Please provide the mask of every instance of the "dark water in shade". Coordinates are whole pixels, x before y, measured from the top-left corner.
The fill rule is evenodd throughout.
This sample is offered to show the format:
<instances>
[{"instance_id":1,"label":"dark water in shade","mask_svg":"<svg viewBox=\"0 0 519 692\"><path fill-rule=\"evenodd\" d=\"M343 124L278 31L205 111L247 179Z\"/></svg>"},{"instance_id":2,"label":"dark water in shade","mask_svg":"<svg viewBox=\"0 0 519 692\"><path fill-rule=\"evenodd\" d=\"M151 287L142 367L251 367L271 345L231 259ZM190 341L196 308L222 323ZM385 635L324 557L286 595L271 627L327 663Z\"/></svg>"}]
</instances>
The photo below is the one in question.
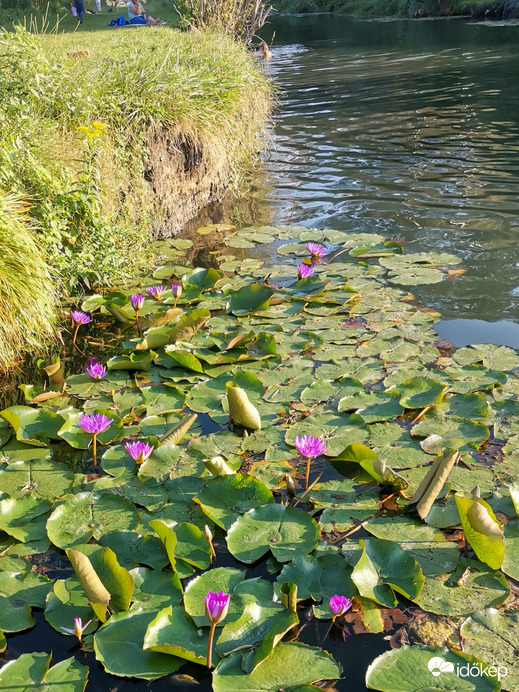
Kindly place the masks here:
<instances>
[{"instance_id":1,"label":"dark water in shade","mask_svg":"<svg viewBox=\"0 0 519 692\"><path fill-rule=\"evenodd\" d=\"M478 24L462 20L390 21L355 21L348 17L323 15L275 18L262 34L269 43L274 32L273 57L267 68L283 90L281 106L275 118L273 149L266 158L267 190L260 208L270 223L300 223L306 226L378 233L406 239L406 252L445 251L461 255L466 276L431 286L409 288L421 302L438 308L446 321L478 319L487 323L488 341L498 340L519 348L519 25ZM458 344L466 342L464 321L448 334ZM516 323L516 329L501 329L502 320Z\"/></svg>"}]
</instances>

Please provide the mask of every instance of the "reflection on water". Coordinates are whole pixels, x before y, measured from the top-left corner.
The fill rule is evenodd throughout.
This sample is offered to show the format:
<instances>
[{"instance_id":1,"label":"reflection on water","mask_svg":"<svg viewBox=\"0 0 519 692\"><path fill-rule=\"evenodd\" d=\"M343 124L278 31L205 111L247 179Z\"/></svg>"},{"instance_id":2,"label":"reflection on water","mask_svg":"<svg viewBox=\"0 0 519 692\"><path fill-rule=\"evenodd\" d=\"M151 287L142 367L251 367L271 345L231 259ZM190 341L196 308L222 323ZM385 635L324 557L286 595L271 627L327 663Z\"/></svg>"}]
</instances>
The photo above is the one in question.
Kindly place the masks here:
<instances>
[{"instance_id":1,"label":"reflection on water","mask_svg":"<svg viewBox=\"0 0 519 692\"><path fill-rule=\"evenodd\" d=\"M267 68L284 90L281 107L275 118L274 147L265 158L271 186L262 204L272 223L293 223L355 231L374 231L406 239L408 251L438 250L459 253L467 270L464 278L414 290L419 301L439 308L446 320L480 318L492 323L516 318L518 305L519 261L519 93L517 89L519 26L501 26L499 30L461 20L416 22L360 22L347 17L324 15L301 17L277 17L263 33L267 41L275 30L273 57Z\"/></svg>"}]
</instances>

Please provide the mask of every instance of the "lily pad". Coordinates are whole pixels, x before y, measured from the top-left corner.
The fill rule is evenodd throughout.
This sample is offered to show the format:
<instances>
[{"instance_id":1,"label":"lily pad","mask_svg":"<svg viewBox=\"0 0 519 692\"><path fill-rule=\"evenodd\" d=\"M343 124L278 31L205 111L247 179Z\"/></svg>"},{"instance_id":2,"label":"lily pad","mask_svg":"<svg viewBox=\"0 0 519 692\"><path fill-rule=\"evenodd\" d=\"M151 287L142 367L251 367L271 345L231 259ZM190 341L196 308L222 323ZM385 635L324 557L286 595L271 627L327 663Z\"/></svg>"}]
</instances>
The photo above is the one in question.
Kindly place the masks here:
<instances>
[{"instance_id":1,"label":"lily pad","mask_svg":"<svg viewBox=\"0 0 519 692\"><path fill-rule=\"evenodd\" d=\"M242 562L249 563L255 562L270 549L277 560L285 562L299 555L306 554L315 548L320 535L318 524L302 510L275 504L269 504L256 509L251 510L244 515L240 516L230 528L227 535L227 546L232 555Z\"/></svg>"},{"instance_id":2,"label":"lily pad","mask_svg":"<svg viewBox=\"0 0 519 692\"><path fill-rule=\"evenodd\" d=\"M266 485L253 477L240 473L227 475L210 480L194 499L201 507L205 514L217 524L223 528L228 530L239 515L257 507L274 501L272 494Z\"/></svg>"},{"instance_id":3,"label":"lily pad","mask_svg":"<svg viewBox=\"0 0 519 692\"><path fill-rule=\"evenodd\" d=\"M176 657L143 649L144 638L150 623L154 620L157 613L139 609L132 611L113 615L98 631L94 637L94 646L97 660L101 662L108 673L121 677L135 677L147 680L153 680L172 673L179 669L185 660Z\"/></svg>"},{"instance_id":4,"label":"lily pad","mask_svg":"<svg viewBox=\"0 0 519 692\"><path fill-rule=\"evenodd\" d=\"M16 659L5 664L0 671L0 690L24 690L40 688L50 692L83 692L87 684L88 674L88 667L78 662L72 657L59 662L51 667L52 655L44 652L22 654Z\"/></svg>"},{"instance_id":5,"label":"lily pad","mask_svg":"<svg viewBox=\"0 0 519 692\"><path fill-rule=\"evenodd\" d=\"M316 647L310 647L300 643L279 643L274 649L271 655L250 674L244 672L241 665L242 657L240 653L234 654L222 660L214 673L213 680L213 692L279 692L280 688L288 689L298 692L308 689L306 686L321 680L330 680L339 678L341 674L340 666L333 659L330 654Z\"/></svg>"},{"instance_id":6,"label":"lily pad","mask_svg":"<svg viewBox=\"0 0 519 692\"><path fill-rule=\"evenodd\" d=\"M502 688L497 680L487 675L480 675L478 666L478 677L457 675L458 670L470 670L471 666L481 662L472 656L459 652L453 652L445 648L433 648L422 646L405 646L401 648L389 651L376 658L374 662L370 665L366 674L366 686L370 689L379 690L383 692L449 692L454 690L458 692L497 692Z\"/></svg>"},{"instance_id":7,"label":"lily pad","mask_svg":"<svg viewBox=\"0 0 519 692\"><path fill-rule=\"evenodd\" d=\"M139 522L139 515L133 504L124 498L106 493L87 493L80 493L72 498L68 499L54 510L47 522L47 530L49 538L56 546L63 548L86 542L92 537L97 540L110 531L135 529Z\"/></svg>"}]
</instances>

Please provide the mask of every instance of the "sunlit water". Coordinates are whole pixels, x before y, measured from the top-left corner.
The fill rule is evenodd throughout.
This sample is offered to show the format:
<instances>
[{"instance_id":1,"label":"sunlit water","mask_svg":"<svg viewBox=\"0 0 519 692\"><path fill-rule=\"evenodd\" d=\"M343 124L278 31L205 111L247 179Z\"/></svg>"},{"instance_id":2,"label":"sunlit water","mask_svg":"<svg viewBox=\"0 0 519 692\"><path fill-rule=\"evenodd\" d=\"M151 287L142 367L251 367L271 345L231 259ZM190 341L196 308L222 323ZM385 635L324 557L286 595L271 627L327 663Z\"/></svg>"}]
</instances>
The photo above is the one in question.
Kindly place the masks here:
<instances>
[{"instance_id":1,"label":"sunlit water","mask_svg":"<svg viewBox=\"0 0 519 692\"><path fill-rule=\"evenodd\" d=\"M502 342L519 348L519 323L519 51L519 25L476 24L463 20L402 21L356 21L344 16L277 17L262 33L269 43L274 32L273 56L267 68L282 89L281 105L276 115L272 149L266 157L267 192L262 199L262 214L271 224L293 222L312 227L375 232L406 239L406 251L448 251L462 256L466 276L431 286L411 288L420 302L437 307L450 326L445 333L441 322L439 330L460 345L467 342L465 320L477 319L487 324L483 329L471 328L470 341Z\"/></svg>"}]
</instances>

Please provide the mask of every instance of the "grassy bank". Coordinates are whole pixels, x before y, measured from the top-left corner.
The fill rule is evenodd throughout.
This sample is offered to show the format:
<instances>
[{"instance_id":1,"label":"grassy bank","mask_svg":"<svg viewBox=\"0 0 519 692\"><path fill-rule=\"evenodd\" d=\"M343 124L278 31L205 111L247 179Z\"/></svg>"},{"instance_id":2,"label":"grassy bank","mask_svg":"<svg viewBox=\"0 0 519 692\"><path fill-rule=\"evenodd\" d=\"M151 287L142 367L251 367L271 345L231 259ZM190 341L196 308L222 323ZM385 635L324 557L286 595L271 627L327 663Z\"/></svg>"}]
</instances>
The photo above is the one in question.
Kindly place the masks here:
<instances>
[{"instance_id":1,"label":"grassy bank","mask_svg":"<svg viewBox=\"0 0 519 692\"><path fill-rule=\"evenodd\" d=\"M144 27L92 33L34 36L22 29L0 33L0 51L4 68L0 73L0 193L13 193L29 204L28 221L37 231L36 248L27 246L25 262L30 263L35 251L60 278L66 291L78 291L84 286L120 284L146 263L146 244L152 233L174 232L187 216L233 181L260 146L259 138L271 105L271 88L263 73L243 47L218 34L182 34L175 30ZM1 335L0 370L8 367L21 345L8 332Z\"/></svg>"},{"instance_id":2,"label":"grassy bank","mask_svg":"<svg viewBox=\"0 0 519 692\"><path fill-rule=\"evenodd\" d=\"M397 16L410 18L444 16L470 15L483 3L464 0L281 0L275 7L282 12L305 12L328 11L365 17Z\"/></svg>"}]
</instances>

